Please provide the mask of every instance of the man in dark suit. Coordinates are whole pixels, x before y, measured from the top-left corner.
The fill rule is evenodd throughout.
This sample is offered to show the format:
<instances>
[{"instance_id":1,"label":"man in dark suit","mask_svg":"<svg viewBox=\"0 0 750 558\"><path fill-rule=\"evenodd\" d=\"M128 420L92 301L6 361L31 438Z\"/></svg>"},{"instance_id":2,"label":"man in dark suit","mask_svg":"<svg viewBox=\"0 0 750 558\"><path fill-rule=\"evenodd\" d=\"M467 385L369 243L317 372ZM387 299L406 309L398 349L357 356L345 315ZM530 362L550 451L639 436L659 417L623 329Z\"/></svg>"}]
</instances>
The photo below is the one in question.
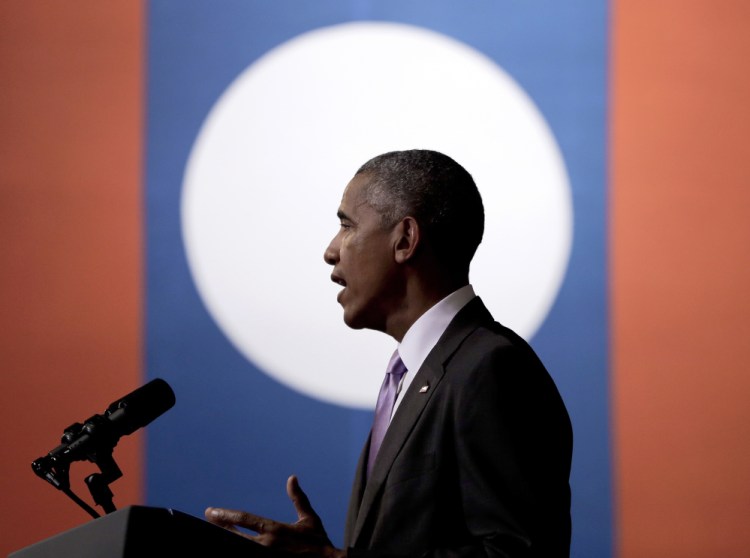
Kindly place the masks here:
<instances>
[{"instance_id":1,"label":"man in dark suit","mask_svg":"<svg viewBox=\"0 0 750 558\"><path fill-rule=\"evenodd\" d=\"M343 287L338 296L347 326L380 330L392 336L399 344L378 402L375 424L356 471L345 531L345 549L334 548L295 477L291 477L286 488L300 519L290 526L240 511L209 508L205 514L210 521L229 528L243 526L259 533L250 538L279 550L337 558L363 556L427 556L568 557L570 540L570 493L568 481L572 447L572 433L568 415L552 379L527 343L508 329L495 322L469 284L469 265L483 235L484 215L481 199L471 176L451 158L433 151L416 150L383 154L365 163L346 187L338 213L341 227L325 252L325 260L333 267L332 280Z\"/></svg>"}]
</instances>

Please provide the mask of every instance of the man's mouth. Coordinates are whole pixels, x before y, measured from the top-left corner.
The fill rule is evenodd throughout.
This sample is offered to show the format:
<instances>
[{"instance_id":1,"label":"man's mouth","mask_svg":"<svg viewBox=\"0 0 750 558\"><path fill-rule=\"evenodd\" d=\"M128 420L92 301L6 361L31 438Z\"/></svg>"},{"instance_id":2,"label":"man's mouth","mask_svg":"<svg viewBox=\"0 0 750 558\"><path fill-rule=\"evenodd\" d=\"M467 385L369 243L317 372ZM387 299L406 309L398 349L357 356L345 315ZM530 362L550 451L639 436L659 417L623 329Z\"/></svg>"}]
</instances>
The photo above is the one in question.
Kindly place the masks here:
<instances>
[{"instance_id":1,"label":"man's mouth","mask_svg":"<svg viewBox=\"0 0 750 558\"><path fill-rule=\"evenodd\" d=\"M344 279L338 275L332 272L331 278L332 282L333 282L341 286L342 288L337 295L337 302L341 303L341 299L346 287L346 283Z\"/></svg>"}]
</instances>

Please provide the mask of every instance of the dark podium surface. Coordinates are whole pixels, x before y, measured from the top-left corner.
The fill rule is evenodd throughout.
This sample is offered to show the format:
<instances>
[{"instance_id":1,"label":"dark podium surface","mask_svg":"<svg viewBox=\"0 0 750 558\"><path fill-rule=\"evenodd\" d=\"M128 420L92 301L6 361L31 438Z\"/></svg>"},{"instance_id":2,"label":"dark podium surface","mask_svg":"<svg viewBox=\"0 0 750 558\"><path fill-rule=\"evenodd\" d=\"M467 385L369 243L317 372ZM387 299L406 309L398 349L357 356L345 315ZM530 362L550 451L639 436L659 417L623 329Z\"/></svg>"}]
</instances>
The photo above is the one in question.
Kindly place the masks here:
<instances>
[{"instance_id":1,"label":"dark podium surface","mask_svg":"<svg viewBox=\"0 0 750 558\"><path fill-rule=\"evenodd\" d=\"M272 558L276 555L263 546L193 516L169 509L138 506L131 506L114 512L10 554L8 558L140 558L182 556L201 556L265 558Z\"/></svg>"}]
</instances>

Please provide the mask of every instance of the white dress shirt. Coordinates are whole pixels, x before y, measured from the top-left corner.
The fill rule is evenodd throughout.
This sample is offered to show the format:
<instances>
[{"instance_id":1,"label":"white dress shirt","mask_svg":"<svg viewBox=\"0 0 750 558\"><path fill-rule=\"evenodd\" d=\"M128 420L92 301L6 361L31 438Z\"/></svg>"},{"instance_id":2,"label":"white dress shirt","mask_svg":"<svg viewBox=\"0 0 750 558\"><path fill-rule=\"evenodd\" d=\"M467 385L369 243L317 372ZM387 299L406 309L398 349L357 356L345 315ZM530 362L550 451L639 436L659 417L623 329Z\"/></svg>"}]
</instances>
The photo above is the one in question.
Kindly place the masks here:
<instances>
[{"instance_id":1,"label":"white dress shirt","mask_svg":"<svg viewBox=\"0 0 750 558\"><path fill-rule=\"evenodd\" d=\"M400 356L407 370L400 383L391 417L394 415L402 399L401 394L406 392L418 371L457 313L471 300L476 297L472 285L466 285L447 296L424 313L407 331L397 349Z\"/></svg>"}]
</instances>

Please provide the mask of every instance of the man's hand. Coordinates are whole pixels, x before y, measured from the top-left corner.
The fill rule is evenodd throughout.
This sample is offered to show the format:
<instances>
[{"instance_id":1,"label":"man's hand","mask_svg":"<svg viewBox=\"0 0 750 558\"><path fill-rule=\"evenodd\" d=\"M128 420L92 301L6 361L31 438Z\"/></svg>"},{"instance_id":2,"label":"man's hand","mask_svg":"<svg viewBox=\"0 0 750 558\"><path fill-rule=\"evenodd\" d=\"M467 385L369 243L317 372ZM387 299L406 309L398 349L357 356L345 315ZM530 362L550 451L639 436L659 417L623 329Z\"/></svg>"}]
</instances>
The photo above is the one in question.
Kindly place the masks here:
<instances>
[{"instance_id":1,"label":"man's hand","mask_svg":"<svg viewBox=\"0 0 750 558\"><path fill-rule=\"evenodd\" d=\"M298 516L297 522L290 524L275 521L242 511L219 508L207 508L204 515L208 521L269 547L294 554L305 554L328 558L346 558L346 551L334 547L328 537L318 515L313 509L307 496L300 487L296 476L290 476L286 484L287 493L295 508ZM258 535L251 535L241 531L237 527L249 529Z\"/></svg>"}]
</instances>

